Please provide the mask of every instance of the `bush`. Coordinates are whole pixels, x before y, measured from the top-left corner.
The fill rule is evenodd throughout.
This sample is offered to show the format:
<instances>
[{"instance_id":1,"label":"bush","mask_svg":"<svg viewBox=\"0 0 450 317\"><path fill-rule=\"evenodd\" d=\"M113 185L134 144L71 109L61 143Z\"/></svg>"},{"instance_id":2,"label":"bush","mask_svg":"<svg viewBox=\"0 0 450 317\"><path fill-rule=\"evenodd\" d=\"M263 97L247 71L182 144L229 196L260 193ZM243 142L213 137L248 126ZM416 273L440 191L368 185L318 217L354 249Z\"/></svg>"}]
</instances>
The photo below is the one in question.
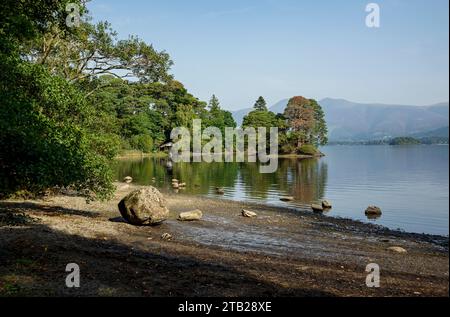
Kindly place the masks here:
<instances>
[{"instance_id":1,"label":"bush","mask_svg":"<svg viewBox=\"0 0 450 317\"><path fill-rule=\"evenodd\" d=\"M141 134L143 135L136 135L131 138L130 143L133 149L143 151L141 152L147 153L151 153L153 150L153 141L152 137L146 134Z\"/></svg>"},{"instance_id":2,"label":"bush","mask_svg":"<svg viewBox=\"0 0 450 317\"><path fill-rule=\"evenodd\" d=\"M0 197L8 196L19 191L26 191L36 194L53 187L72 187L86 197L108 198L113 191L111 163L117 149L117 142L110 136L99 133L94 133L85 128L92 125L94 108L87 104L82 94L65 80L50 74L44 67L27 63L14 58L0 56L0 64L2 71L0 75Z\"/></svg>"},{"instance_id":3,"label":"bush","mask_svg":"<svg viewBox=\"0 0 450 317\"><path fill-rule=\"evenodd\" d=\"M303 145L298 149L298 153L304 155L318 155L320 153L316 148L315 146L311 145Z\"/></svg>"}]
</instances>

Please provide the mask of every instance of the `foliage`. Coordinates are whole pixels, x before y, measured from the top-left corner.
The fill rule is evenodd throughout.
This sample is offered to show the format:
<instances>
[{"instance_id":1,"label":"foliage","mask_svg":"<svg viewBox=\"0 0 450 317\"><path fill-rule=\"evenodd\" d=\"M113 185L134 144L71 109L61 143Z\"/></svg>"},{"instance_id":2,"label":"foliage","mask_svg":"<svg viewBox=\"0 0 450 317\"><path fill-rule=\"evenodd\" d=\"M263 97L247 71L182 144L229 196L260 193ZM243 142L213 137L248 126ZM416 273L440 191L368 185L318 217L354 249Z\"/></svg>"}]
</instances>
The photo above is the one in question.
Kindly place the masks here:
<instances>
[{"instance_id":1,"label":"foliage","mask_svg":"<svg viewBox=\"0 0 450 317\"><path fill-rule=\"evenodd\" d=\"M327 142L327 128L323 111L319 104L314 100L298 96L290 99L287 107L285 110L284 115L288 121L289 131L294 139L297 141L297 147L299 148L304 144L325 145Z\"/></svg>"},{"instance_id":2,"label":"foliage","mask_svg":"<svg viewBox=\"0 0 450 317\"><path fill-rule=\"evenodd\" d=\"M87 197L106 198L113 190L110 163L117 149L117 139L112 135L93 130L95 126L95 109L87 103L81 91L63 78L51 74L44 66L26 61L27 52L23 43L39 39L54 26L60 28L66 35L71 32L65 29L65 6L69 1L24 1L5 0L0 7L2 22L0 26L0 101L0 150L0 196L4 197L19 191L37 193L52 187L71 187Z\"/></svg>"},{"instance_id":3,"label":"foliage","mask_svg":"<svg viewBox=\"0 0 450 317\"><path fill-rule=\"evenodd\" d=\"M265 100L261 95L257 100L254 105L254 109L260 111L268 111L267 104Z\"/></svg>"},{"instance_id":4,"label":"foliage","mask_svg":"<svg viewBox=\"0 0 450 317\"><path fill-rule=\"evenodd\" d=\"M285 154L292 154L300 151L303 145L324 145L328 142L327 137L327 128L322 108L315 100L302 97L295 97L290 100L284 114L276 114L268 110L263 97L259 97L255 104L254 110L244 117L242 126L243 128L250 127L256 128L261 127L268 129L272 127L277 127L279 131L279 152ZM305 152L311 152L311 155L316 155L318 151L307 151L309 148Z\"/></svg>"},{"instance_id":5,"label":"foliage","mask_svg":"<svg viewBox=\"0 0 450 317\"><path fill-rule=\"evenodd\" d=\"M203 120L202 128L211 127L217 127L221 131L223 136L225 136L225 128L230 127L235 128L237 125L231 113L231 112L223 110L220 105L219 99L214 95L210 98L208 109L209 107L209 112L205 114L201 117Z\"/></svg>"},{"instance_id":6,"label":"foliage","mask_svg":"<svg viewBox=\"0 0 450 317\"><path fill-rule=\"evenodd\" d=\"M298 153L304 155L317 155L320 153L316 148L314 145L308 144L304 144L306 145L302 145L299 149L298 147Z\"/></svg>"},{"instance_id":7,"label":"foliage","mask_svg":"<svg viewBox=\"0 0 450 317\"><path fill-rule=\"evenodd\" d=\"M145 153L150 153L153 151L154 147L153 140L151 136L147 134L143 134L139 135L135 135L131 138L130 142L132 147Z\"/></svg>"},{"instance_id":8,"label":"foliage","mask_svg":"<svg viewBox=\"0 0 450 317\"><path fill-rule=\"evenodd\" d=\"M408 145L421 144L420 140L410 137L398 137L391 140L390 140L389 144L392 145Z\"/></svg>"},{"instance_id":9,"label":"foliage","mask_svg":"<svg viewBox=\"0 0 450 317\"><path fill-rule=\"evenodd\" d=\"M109 164L114 155L114 140L107 135L95 134L84 127L91 125L93 109L88 105L80 92L62 78L51 76L45 68L10 58L4 58L1 63L2 69L7 71L0 75L1 96L0 129L2 133L0 137L0 194L7 195L22 190L37 193L51 187L65 187L70 186L87 196L91 196L95 193L102 199L112 192L112 175Z\"/></svg>"}]
</instances>

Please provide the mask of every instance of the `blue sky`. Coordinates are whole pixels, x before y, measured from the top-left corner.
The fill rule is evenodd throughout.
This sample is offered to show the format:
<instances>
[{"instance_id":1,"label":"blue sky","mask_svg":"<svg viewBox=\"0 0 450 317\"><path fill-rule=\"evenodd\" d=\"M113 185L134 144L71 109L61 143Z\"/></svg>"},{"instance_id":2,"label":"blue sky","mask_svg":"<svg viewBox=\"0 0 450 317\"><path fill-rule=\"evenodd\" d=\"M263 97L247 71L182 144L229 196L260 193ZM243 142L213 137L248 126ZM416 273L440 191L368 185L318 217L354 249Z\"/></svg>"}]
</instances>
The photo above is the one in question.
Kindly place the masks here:
<instances>
[{"instance_id":1,"label":"blue sky","mask_svg":"<svg viewBox=\"0 0 450 317\"><path fill-rule=\"evenodd\" d=\"M402 104L425 105L449 100L449 0L387 0L383 1L339 0L195 0L93 0L88 6L95 20L108 20L122 39L133 33L160 50L166 50L175 62L172 72L177 79L184 83L188 90L202 100L208 100L213 93L218 96L224 108L231 110L251 107L258 96L263 95L270 104L297 95L318 99L328 97L343 98L359 102L376 102ZM381 10L381 27L377 29L365 27L365 7L370 2L379 3Z\"/></svg>"}]
</instances>

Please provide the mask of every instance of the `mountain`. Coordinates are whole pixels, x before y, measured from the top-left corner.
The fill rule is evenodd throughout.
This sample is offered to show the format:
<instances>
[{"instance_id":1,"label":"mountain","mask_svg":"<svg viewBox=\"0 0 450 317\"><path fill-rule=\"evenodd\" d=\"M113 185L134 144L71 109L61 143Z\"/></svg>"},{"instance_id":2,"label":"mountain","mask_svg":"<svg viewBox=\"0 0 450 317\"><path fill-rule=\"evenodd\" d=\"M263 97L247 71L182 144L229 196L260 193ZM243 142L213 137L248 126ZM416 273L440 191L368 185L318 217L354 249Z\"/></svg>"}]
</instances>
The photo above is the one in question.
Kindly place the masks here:
<instances>
[{"instance_id":1,"label":"mountain","mask_svg":"<svg viewBox=\"0 0 450 317\"><path fill-rule=\"evenodd\" d=\"M446 127L445 127L429 131L418 133L411 135L412 137L417 138L440 137L438 138L449 138L449 126L448 126Z\"/></svg>"},{"instance_id":2,"label":"mountain","mask_svg":"<svg viewBox=\"0 0 450 317\"><path fill-rule=\"evenodd\" d=\"M254 109L250 108L247 108L245 109L240 110L236 111L233 111L232 114L233 117L238 126L241 126L243 121L243 118Z\"/></svg>"},{"instance_id":3,"label":"mountain","mask_svg":"<svg viewBox=\"0 0 450 317\"><path fill-rule=\"evenodd\" d=\"M396 137L399 136L407 136L431 131L449 126L449 102L428 106L387 105L385 104L366 104L356 103L341 99L336 99L326 98L319 102L324 110L329 129L329 138L333 141L348 141L371 140Z\"/></svg>"},{"instance_id":4,"label":"mountain","mask_svg":"<svg viewBox=\"0 0 450 317\"><path fill-rule=\"evenodd\" d=\"M426 132L426 137L434 136L441 137L445 130L449 125L449 102L426 106L391 105L385 104L379 104L357 103L342 99L325 98L319 102L324 111L329 130L329 137L330 141L353 141L376 140L401 136L409 136L420 135ZM283 113L289 99L284 99L269 108L276 113ZM239 111L234 112L233 115L239 126L242 123L243 117L253 109L244 109Z\"/></svg>"}]
</instances>

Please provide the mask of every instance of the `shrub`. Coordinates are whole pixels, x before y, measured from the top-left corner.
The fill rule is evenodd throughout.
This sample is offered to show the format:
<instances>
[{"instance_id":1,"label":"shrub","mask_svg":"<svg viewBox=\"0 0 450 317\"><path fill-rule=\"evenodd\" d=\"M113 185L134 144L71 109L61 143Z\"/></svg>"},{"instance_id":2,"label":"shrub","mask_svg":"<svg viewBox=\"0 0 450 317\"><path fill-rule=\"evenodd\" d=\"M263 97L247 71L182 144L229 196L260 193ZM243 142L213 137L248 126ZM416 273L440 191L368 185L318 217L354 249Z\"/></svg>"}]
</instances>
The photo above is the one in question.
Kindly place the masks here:
<instances>
[{"instance_id":1,"label":"shrub","mask_svg":"<svg viewBox=\"0 0 450 317\"><path fill-rule=\"evenodd\" d=\"M147 153L151 153L153 150L153 141L152 137L146 134L141 134L143 135L136 135L131 138L130 143L133 149L143 151L141 152Z\"/></svg>"},{"instance_id":2,"label":"shrub","mask_svg":"<svg viewBox=\"0 0 450 317\"><path fill-rule=\"evenodd\" d=\"M311 145L303 145L299 148L298 149L298 153L304 155L315 155L319 154L319 152L316 148L315 146Z\"/></svg>"},{"instance_id":3,"label":"shrub","mask_svg":"<svg viewBox=\"0 0 450 317\"><path fill-rule=\"evenodd\" d=\"M0 64L2 71L0 75L0 197L8 196L18 191L28 191L36 194L52 187L71 187L87 197L107 198L113 191L111 163L118 145L110 136L90 131L86 127L92 126L94 108L86 103L83 95L73 86L63 79L52 75L42 66L30 64L13 58L0 58Z\"/></svg>"}]
</instances>

